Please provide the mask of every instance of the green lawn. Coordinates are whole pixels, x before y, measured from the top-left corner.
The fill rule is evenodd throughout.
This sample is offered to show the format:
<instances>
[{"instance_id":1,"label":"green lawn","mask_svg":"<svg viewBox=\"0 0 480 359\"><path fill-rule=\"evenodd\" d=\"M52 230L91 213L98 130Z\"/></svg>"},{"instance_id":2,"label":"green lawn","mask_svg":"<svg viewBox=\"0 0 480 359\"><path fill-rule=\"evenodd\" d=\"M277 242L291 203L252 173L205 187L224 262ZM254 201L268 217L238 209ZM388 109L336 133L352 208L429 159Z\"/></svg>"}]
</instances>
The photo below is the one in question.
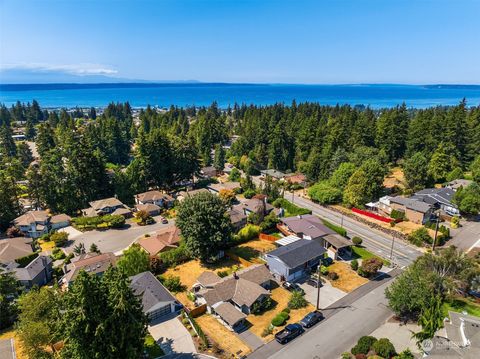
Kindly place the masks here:
<instances>
[{"instance_id":1,"label":"green lawn","mask_svg":"<svg viewBox=\"0 0 480 359\"><path fill-rule=\"evenodd\" d=\"M163 351L160 347L155 341L153 337L149 334L145 337L144 348L145 352L147 353L149 358L157 358L164 355Z\"/></svg>"},{"instance_id":2,"label":"green lawn","mask_svg":"<svg viewBox=\"0 0 480 359\"><path fill-rule=\"evenodd\" d=\"M358 259L359 258L363 259L363 260L375 257L378 258L383 261L384 265L389 266L391 262L378 256L365 249L364 247L356 246L352 246L353 256L353 257Z\"/></svg>"},{"instance_id":3,"label":"green lawn","mask_svg":"<svg viewBox=\"0 0 480 359\"><path fill-rule=\"evenodd\" d=\"M449 310L456 312L466 312L470 315L480 317L480 305L466 298L456 298L448 301L443 304L444 311L446 316Z\"/></svg>"}]
</instances>

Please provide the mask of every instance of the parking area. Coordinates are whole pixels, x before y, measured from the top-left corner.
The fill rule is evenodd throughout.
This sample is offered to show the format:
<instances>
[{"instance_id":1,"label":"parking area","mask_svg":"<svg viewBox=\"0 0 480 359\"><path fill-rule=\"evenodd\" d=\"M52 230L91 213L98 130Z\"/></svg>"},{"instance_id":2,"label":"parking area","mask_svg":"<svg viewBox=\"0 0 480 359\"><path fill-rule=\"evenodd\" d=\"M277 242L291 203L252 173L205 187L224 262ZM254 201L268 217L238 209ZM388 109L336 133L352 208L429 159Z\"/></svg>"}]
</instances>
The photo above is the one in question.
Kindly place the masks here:
<instances>
[{"instance_id":1,"label":"parking area","mask_svg":"<svg viewBox=\"0 0 480 359\"><path fill-rule=\"evenodd\" d=\"M177 317L173 317L158 324L149 325L148 330L152 336L166 354L187 353L196 353L196 349L190 334Z\"/></svg>"},{"instance_id":2,"label":"parking area","mask_svg":"<svg viewBox=\"0 0 480 359\"><path fill-rule=\"evenodd\" d=\"M325 308L329 306L338 300L344 297L347 293L343 291L332 286L327 282L320 288L320 308ZM305 298L312 304L316 307L317 297L317 288L303 281L298 283L305 292Z\"/></svg>"}]
</instances>

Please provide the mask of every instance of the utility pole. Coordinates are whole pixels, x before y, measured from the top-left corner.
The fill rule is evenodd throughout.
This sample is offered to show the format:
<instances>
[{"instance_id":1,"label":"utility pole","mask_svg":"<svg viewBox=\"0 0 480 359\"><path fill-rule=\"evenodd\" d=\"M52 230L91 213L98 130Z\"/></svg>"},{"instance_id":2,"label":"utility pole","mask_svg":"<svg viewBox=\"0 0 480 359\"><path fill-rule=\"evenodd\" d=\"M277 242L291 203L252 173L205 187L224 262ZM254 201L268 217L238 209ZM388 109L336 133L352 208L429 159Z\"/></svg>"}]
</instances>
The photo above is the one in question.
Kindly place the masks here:
<instances>
[{"instance_id":1,"label":"utility pole","mask_svg":"<svg viewBox=\"0 0 480 359\"><path fill-rule=\"evenodd\" d=\"M392 242L390 254L390 259L393 260L393 252L395 240L395 235L392 235Z\"/></svg>"},{"instance_id":2,"label":"utility pole","mask_svg":"<svg viewBox=\"0 0 480 359\"><path fill-rule=\"evenodd\" d=\"M438 229L439 227L440 211L437 211L437 216L435 229L435 233L432 245L432 253L435 254L435 248L437 239Z\"/></svg>"},{"instance_id":3,"label":"utility pole","mask_svg":"<svg viewBox=\"0 0 480 359\"><path fill-rule=\"evenodd\" d=\"M320 288L321 284L320 273L321 265L322 261L320 261L318 266L317 281L317 293L316 310L319 311L320 309Z\"/></svg>"}]
</instances>

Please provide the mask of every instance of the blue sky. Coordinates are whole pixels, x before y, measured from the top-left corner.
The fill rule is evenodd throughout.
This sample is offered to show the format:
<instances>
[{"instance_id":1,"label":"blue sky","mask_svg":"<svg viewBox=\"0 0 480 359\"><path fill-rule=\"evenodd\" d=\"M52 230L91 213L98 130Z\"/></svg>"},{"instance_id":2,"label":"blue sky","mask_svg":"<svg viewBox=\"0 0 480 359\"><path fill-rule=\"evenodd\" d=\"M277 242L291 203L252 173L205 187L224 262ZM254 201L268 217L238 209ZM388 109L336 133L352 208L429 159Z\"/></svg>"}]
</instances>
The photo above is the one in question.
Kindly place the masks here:
<instances>
[{"instance_id":1,"label":"blue sky","mask_svg":"<svg viewBox=\"0 0 480 359\"><path fill-rule=\"evenodd\" d=\"M57 72L78 75L104 75L123 78L153 80L189 80L231 82L319 83L480 83L480 1L474 0L290 0L134 0L98 1L80 0L0 0L0 66L3 71L16 70Z\"/></svg>"}]
</instances>

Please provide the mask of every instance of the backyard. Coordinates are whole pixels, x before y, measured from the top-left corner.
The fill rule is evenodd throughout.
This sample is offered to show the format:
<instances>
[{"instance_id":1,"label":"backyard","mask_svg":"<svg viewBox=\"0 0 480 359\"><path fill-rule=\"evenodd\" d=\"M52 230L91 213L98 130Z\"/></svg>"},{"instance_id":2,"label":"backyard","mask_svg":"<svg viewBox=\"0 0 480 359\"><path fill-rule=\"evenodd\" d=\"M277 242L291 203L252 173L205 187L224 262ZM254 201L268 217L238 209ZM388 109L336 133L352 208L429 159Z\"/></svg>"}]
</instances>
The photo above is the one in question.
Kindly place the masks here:
<instances>
[{"instance_id":1,"label":"backyard","mask_svg":"<svg viewBox=\"0 0 480 359\"><path fill-rule=\"evenodd\" d=\"M270 251L276 248L274 242L269 241L265 240L261 240L257 238L248 242L239 245L230 249L229 252L250 262L263 263L258 257L262 254Z\"/></svg>"},{"instance_id":2,"label":"backyard","mask_svg":"<svg viewBox=\"0 0 480 359\"><path fill-rule=\"evenodd\" d=\"M368 282L368 279L360 276L354 271L353 271L348 263L344 262L337 261L328 267L329 272L334 272L338 274L339 278L336 280L331 280L330 282L332 286L341 290L345 292L350 292L354 290L364 284Z\"/></svg>"},{"instance_id":3,"label":"backyard","mask_svg":"<svg viewBox=\"0 0 480 359\"><path fill-rule=\"evenodd\" d=\"M276 303L274 308L267 311L259 315L250 314L247 317L248 322L252 325L249 329L251 331L265 342L273 340L275 333L279 331L282 327L275 328L273 333L263 338L262 337L262 333L270 324L273 318L285 308L287 308L291 293L282 287L277 287L271 291L271 298ZM309 304L305 307L300 309L291 310L289 319L286 324L298 322L308 313L315 309L313 305Z\"/></svg>"},{"instance_id":4,"label":"backyard","mask_svg":"<svg viewBox=\"0 0 480 359\"><path fill-rule=\"evenodd\" d=\"M251 352L250 348L235 334L230 331L215 318L209 314L204 314L194 319L195 320L207 336L217 344L220 348L234 356L241 357Z\"/></svg>"},{"instance_id":5,"label":"backyard","mask_svg":"<svg viewBox=\"0 0 480 359\"><path fill-rule=\"evenodd\" d=\"M445 302L443 306L444 308L445 315L447 315L449 310L456 312L466 312L470 315L480 317L480 304L473 301L467 298L460 297L456 297Z\"/></svg>"}]
</instances>

